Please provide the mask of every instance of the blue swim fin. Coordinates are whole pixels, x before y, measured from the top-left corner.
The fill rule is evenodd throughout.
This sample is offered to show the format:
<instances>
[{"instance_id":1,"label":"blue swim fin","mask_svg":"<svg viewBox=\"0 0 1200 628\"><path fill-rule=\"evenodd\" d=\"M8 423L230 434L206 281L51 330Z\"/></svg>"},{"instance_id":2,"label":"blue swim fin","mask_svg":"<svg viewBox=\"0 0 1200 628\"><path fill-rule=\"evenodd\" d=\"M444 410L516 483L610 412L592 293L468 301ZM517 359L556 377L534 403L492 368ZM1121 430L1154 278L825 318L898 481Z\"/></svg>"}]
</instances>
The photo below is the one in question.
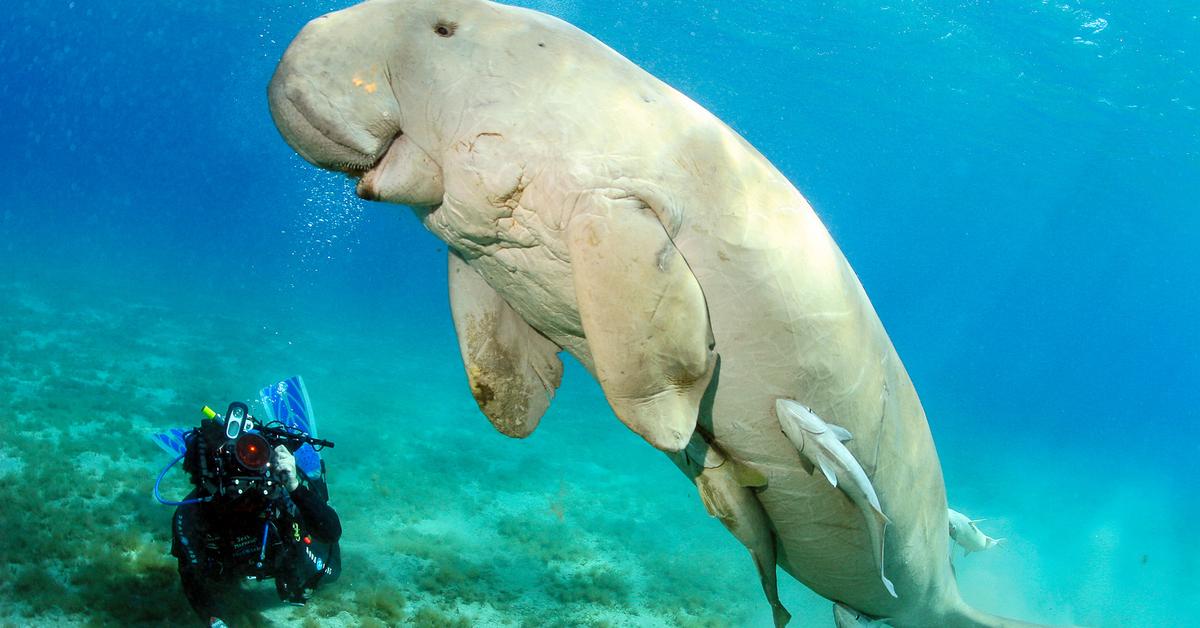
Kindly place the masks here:
<instances>
[{"instance_id":1,"label":"blue swim fin","mask_svg":"<svg viewBox=\"0 0 1200 628\"><path fill-rule=\"evenodd\" d=\"M277 421L290 428L297 429L315 438L318 437L316 422L302 378L297 375L263 388L259 393L266 415L264 423ZM305 444L294 452L298 469L308 478L318 478L321 472L321 460L319 454L311 445Z\"/></svg>"},{"instance_id":2,"label":"blue swim fin","mask_svg":"<svg viewBox=\"0 0 1200 628\"><path fill-rule=\"evenodd\" d=\"M168 453L174 456L183 456L186 452L186 434L191 430L176 428L172 428L164 432L152 434L152 440Z\"/></svg>"},{"instance_id":3,"label":"blue swim fin","mask_svg":"<svg viewBox=\"0 0 1200 628\"><path fill-rule=\"evenodd\" d=\"M311 405L301 376L294 376L260 390L260 397L267 415L265 423L278 421L286 426L298 429L315 438L318 437L316 421L311 409Z\"/></svg>"}]
</instances>

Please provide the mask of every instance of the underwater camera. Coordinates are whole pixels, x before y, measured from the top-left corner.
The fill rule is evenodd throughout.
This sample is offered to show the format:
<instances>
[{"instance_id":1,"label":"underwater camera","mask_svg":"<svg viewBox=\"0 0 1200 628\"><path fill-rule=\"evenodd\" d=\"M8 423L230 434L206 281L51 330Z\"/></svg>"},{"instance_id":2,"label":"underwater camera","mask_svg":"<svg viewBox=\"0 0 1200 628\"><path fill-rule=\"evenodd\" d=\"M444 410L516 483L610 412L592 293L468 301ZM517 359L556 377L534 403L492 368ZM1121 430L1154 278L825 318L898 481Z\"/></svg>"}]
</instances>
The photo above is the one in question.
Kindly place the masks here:
<instances>
[{"instance_id":1,"label":"underwater camera","mask_svg":"<svg viewBox=\"0 0 1200 628\"><path fill-rule=\"evenodd\" d=\"M271 461L273 450L281 444L294 454L302 448L311 448L310 453L334 446L333 442L313 437L298 429L276 421L265 424L258 423L245 403L233 402L228 407L223 420L207 406L203 409L205 416L199 427L182 434L187 450L179 457L184 459L184 469L197 489L195 498L179 502L168 502L159 497L159 502L170 505L200 502L230 503L245 498L255 498L254 503L279 497L280 483L273 477ZM321 461L321 476L325 469Z\"/></svg>"},{"instance_id":2,"label":"underwater camera","mask_svg":"<svg viewBox=\"0 0 1200 628\"><path fill-rule=\"evenodd\" d=\"M194 437L195 448L189 447L189 458L184 467L200 491L217 499L234 499L248 495L270 497L279 485L272 476L270 460L275 446L283 445L293 453L306 444L318 449L334 446L332 442L314 438L304 433L281 425L258 425L245 403L233 402L228 407L223 422L217 420L215 414L202 422Z\"/></svg>"}]
</instances>

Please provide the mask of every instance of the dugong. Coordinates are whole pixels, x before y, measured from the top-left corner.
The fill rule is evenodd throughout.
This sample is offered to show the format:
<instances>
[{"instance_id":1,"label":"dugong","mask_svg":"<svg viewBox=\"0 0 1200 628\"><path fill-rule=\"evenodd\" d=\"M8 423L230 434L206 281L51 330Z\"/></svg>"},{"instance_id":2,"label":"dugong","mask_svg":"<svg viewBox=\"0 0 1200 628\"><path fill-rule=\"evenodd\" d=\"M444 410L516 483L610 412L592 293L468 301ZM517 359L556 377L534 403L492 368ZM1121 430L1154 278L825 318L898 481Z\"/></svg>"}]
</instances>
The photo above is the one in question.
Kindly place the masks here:
<instances>
[{"instance_id":1,"label":"dugong","mask_svg":"<svg viewBox=\"0 0 1200 628\"><path fill-rule=\"evenodd\" d=\"M288 47L268 87L271 115L287 143L311 164L357 177L360 197L411 206L424 226L448 244L452 312L470 387L483 413L503 434L524 438L536 428L562 377L559 351L571 353L598 381L617 418L652 445L676 459L697 434L726 460L762 480L749 487L773 536L776 564L815 592L867 617L885 617L895 626L1016 626L974 609L961 600L950 564L946 497L937 453L917 394L856 275L804 197L765 157L709 112L586 33L550 15L482 0L373 0L312 20ZM817 415L854 433L848 448L868 476L889 519L885 569L899 597L884 587L861 512L821 475L812 473L780 428L774 405L778 399L802 399Z\"/></svg>"}]
</instances>

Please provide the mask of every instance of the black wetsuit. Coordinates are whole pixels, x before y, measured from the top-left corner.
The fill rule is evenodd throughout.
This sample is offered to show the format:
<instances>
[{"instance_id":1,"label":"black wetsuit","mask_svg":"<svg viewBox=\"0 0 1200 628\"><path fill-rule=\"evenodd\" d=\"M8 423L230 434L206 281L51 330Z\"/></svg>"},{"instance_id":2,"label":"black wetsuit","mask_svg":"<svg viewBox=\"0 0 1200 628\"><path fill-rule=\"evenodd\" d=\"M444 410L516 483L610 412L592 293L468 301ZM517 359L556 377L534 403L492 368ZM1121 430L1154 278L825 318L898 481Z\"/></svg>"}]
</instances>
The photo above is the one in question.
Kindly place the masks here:
<instances>
[{"instance_id":1,"label":"black wetsuit","mask_svg":"<svg viewBox=\"0 0 1200 628\"><path fill-rule=\"evenodd\" d=\"M294 491L270 501L246 502L221 505L214 502L178 506L174 516L172 553L177 559L184 592L192 607L207 626L210 617L225 617L224 589L244 578L275 578L280 599L302 604L317 584L334 581L340 570L340 551L337 543L341 534L340 519L317 491L302 484Z\"/></svg>"}]
</instances>

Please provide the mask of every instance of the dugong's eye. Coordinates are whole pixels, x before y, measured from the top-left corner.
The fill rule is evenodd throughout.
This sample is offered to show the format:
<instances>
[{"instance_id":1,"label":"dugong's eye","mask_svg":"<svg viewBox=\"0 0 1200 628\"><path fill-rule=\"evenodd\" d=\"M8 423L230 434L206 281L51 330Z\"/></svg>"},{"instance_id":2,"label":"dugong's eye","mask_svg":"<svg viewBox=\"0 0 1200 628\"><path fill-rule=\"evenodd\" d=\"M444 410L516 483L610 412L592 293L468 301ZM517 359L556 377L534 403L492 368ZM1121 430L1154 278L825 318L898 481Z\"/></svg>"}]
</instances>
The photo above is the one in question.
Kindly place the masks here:
<instances>
[{"instance_id":1,"label":"dugong's eye","mask_svg":"<svg viewBox=\"0 0 1200 628\"><path fill-rule=\"evenodd\" d=\"M439 21L434 28L435 33L442 37L451 37L454 33L457 27L457 24L453 22Z\"/></svg>"}]
</instances>

